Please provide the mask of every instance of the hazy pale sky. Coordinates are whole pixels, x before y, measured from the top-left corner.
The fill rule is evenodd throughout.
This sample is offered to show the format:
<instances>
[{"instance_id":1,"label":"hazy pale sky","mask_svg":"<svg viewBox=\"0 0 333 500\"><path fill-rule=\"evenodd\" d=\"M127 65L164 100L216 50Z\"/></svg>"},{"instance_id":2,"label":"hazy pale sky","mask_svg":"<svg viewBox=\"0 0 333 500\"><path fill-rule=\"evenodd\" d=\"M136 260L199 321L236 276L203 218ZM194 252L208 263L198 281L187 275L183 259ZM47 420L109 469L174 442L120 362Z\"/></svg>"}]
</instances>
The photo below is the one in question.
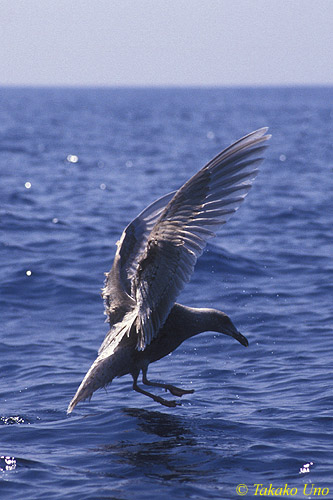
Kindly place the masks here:
<instances>
[{"instance_id":1,"label":"hazy pale sky","mask_svg":"<svg viewBox=\"0 0 333 500\"><path fill-rule=\"evenodd\" d=\"M333 0L0 0L0 85L181 85L290 85L333 84Z\"/></svg>"}]
</instances>

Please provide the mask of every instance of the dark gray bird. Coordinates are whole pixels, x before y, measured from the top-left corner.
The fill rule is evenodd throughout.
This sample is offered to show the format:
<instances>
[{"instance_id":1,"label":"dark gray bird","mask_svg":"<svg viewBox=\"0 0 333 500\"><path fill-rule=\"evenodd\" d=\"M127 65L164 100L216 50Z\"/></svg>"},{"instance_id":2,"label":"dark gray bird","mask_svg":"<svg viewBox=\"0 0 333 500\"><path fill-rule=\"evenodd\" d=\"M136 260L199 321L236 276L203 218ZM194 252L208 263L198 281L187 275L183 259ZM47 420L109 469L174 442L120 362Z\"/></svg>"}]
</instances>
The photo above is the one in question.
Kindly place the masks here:
<instances>
[{"instance_id":1,"label":"dark gray bird","mask_svg":"<svg viewBox=\"0 0 333 500\"><path fill-rule=\"evenodd\" d=\"M141 370L143 384L163 388L177 397L194 391L184 390L169 384L153 382L147 379L147 371L149 364L160 359L173 351L185 340L204 331L215 331L231 336L247 347L248 341L236 328L228 316L219 310L191 308L175 303L177 296L190 279L197 259L202 253L209 238L215 236L214 232L236 211L247 194L257 174L257 166L263 161L262 152L266 148L265 141L271 137L266 134L268 128L263 128L249 134L222 151L177 191L167 194L150 205L126 227L119 242L111 271L106 274L105 286L102 291L110 328L99 350L98 355L84 378L68 408L69 414L80 401L90 398L94 391L111 383L114 378L129 374L133 376L133 389L168 407L174 407L178 403L153 394L136 385Z\"/></svg>"}]
</instances>

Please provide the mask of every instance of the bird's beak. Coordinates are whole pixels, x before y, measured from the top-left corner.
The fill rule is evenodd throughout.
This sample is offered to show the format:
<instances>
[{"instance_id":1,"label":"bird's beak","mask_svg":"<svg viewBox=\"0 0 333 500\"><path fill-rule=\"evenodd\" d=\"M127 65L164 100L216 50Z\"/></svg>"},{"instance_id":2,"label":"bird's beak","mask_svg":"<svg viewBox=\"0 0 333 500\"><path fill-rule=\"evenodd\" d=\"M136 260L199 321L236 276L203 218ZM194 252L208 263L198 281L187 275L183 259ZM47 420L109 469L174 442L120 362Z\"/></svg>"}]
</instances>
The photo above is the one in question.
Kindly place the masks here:
<instances>
[{"instance_id":1,"label":"bird's beak","mask_svg":"<svg viewBox=\"0 0 333 500\"><path fill-rule=\"evenodd\" d=\"M243 346L248 347L249 344L247 338L243 335L235 328L236 329L229 329L225 331L226 334L233 337L234 338L243 345Z\"/></svg>"}]
</instances>

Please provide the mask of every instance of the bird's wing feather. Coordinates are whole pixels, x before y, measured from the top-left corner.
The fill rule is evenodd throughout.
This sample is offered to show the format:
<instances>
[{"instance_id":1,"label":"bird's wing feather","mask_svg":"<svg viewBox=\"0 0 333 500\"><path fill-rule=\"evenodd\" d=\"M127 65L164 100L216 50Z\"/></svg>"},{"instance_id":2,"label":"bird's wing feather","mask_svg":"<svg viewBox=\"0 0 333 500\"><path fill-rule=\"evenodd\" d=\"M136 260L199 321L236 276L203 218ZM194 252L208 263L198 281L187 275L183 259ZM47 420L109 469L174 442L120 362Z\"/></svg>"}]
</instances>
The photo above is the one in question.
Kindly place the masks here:
<instances>
[{"instance_id":1,"label":"bird's wing feather","mask_svg":"<svg viewBox=\"0 0 333 500\"><path fill-rule=\"evenodd\" d=\"M145 236L146 244L140 256L133 261L137 266L132 282L131 296L135 299L137 312L135 323L138 335L137 350L144 350L157 335L159 330L163 325L178 295L191 276L197 259L202 253L208 239L215 235L215 231L236 211L247 194L258 172L256 168L262 160L261 154L266 147L263 143L271 136L266 135L267 127L251 133L230 146L214 158L177 191L160 215L149 235Z\"/></svg>"},{"instance_id":2,"label":"bird's wing feather","mask_svg":"<svg viewBox=\"0 0 333 500\"><path fill-rule=\"evenodd\" d=\"M110 303L114 298L119 297L120 291L122 291L129 295L131 291L131 280L136 270L138 264L138 260L147 243L148 237L157 220L170 200L174 197L175 191L173 191L156 200L147 207L127 226L123 232L119 242L117 244L117 249L115 257L113 269L106 275L105 285L102 291L102 295L105 301L106 313L109 317L109 309Z\"/></svg>"}]
</instances>

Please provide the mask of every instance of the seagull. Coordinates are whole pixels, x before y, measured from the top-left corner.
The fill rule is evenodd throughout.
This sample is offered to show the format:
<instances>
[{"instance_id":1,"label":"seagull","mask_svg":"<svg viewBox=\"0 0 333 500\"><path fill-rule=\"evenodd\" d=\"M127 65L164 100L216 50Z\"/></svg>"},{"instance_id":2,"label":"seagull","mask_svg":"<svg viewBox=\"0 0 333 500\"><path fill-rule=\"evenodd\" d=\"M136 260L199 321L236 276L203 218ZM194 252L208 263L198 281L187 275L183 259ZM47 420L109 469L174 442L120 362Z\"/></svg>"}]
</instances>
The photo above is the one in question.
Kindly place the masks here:
<instances>
[{"instance_id":1,"label":"seagull","mask_svg":"<svg viewBox=\"0 0 333 500\"><path fill-rule=\"evenodd\" d=\"M224 312L210 308L193 308L176 303L176 298L192 275L198 257L202 254L207 242L238 208L246 196L258 172L257 166L263 161L262 153L268 146L264 143L270 138L265 127L248 134L222 151L193 176L179 189L163 196L148 206L125 228L119 241L111 270L107 273L102 295L110 328L98 352L97 357L88 371L68 407L67 414L71 412L79 402L91 397L96 390L107 386L115 378L130 374L133 379L133 389L167 407L174 407L179 404L179 400L168 400L140 387L137 381L141 371L143 385L162 388L178 398L195 391L182 389L167 383L153 382L147 378L148 366L172 352L187 339L205 331L219 332L232 337L244 346L248 346L248 341L237 329L231 320Z\"/></svg>"}]
</instances>

